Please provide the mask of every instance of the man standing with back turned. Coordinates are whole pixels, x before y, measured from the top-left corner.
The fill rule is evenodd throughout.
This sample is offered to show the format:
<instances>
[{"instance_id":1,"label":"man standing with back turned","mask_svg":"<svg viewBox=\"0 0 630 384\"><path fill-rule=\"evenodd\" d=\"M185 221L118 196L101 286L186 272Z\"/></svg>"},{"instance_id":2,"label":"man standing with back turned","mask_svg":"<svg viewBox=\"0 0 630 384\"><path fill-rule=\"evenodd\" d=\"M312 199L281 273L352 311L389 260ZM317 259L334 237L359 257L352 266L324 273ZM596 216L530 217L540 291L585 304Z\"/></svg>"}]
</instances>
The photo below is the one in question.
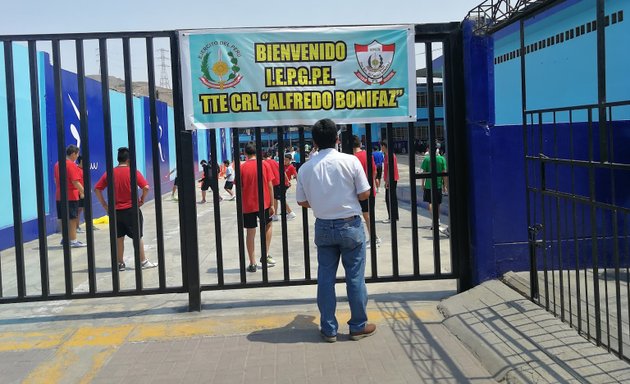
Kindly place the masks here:
<instances>
[{"instance_id":1,"label":"man standing with back turned","mask_svg":"<svg viewBox=\"0 0 630 384\"><path fill-rule=\"evenodd\" d=\"M367 291L364 278L366 242L361 216L361 207L359 201L369 199L370 187L360 162L355 156L339 153L335 148L338 141L337 127L331 119L323 119L314 124L312 131L314 143L318 148L319 153L301 166L298 173L296 196L298 204L303 207L312 208L315 218L315 240L318 256L318 278L317 301L320 314L321 337L329 343L337 340L338 324L335 314L336 306L335 282L340 256L344 267L346 277L347 293L352 317L348 322L351 340L357 340L374 334L377 326L367 323Z\"/></svg>"}]
</instances>

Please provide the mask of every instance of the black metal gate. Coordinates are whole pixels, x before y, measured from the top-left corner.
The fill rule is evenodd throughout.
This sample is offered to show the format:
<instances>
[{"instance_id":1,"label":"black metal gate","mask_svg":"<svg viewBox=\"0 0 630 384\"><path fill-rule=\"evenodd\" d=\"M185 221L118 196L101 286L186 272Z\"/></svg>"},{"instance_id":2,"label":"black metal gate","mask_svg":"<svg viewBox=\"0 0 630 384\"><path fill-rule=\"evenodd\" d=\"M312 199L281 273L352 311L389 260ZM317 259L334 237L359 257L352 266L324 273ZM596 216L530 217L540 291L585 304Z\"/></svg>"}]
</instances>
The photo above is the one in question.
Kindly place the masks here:
<instances>
[{"instance_id":1,"label":"black metal gate","mask_svg":"<svg viewBox=\"0 0 630 384\"><path fill-rule=\"evenodd\" d=\"M627 123L622 120L630 105L630 100L608 102L606 95L606 51L605 26L618 21L618 14L606 15L603 1L597 1L597 17L587 28L597 32L596 50L585 53L585 57L597 57L598 102L593 104L543 109L527 109L524 25L525 20L521 20L521 76L523 107L523 135L525 147L525 177L527 189L527 213L531 264L530 283L532 299L571 325L588 338L625 359L629 356L627 348L630 338L627 328L630 312L628 304L630 271L630 209L628 205L627 179L630 168L627 147Z\"/></svg>"},{"instance_id":2,"label":"black metal gate","mask_svg":"<svg viewBox=\"0 0 630 384\"><path fill-rule=\"evenodd\" d=\"M280 203L280 240L275 241L280 265L272 269L264 261L261 275L247 275L240 189L236 188L236 205L232 208L221 202L217 177L212 180L212 204L197 206L195 135L201 134L184 129L177 32L135 32L61 35L2 36L8 128L13 231L12 246L0 254L0 303L187 292L191 311L201 309L201 291L223 289L314 284L313 269L312 219L306 209L296 210L302 219L289 222L284 198ZM416 25L416 45L424 50L423 88L428 96L423 118L402 128L387 123L385 141L390 149L396 148L394 139L406 142L398 154L388 151L391 176L395 154L408 172L398 185L409 194L400 204L401 220L381 226L376 217L384 206L380 196L370 198L371 244L377 244L377 234L384 232L382 246L369 248L369 282L439 279L458 279L460 291L471 286L468 256L465 169L464 117L462 43L460 23ZM108 185L112 185L115 149L121 142L120 129L124 130L131 157L132 189L139 185L134 170L145 168L154 200L145 206L145 229L154 237L141 253L141 239L137 233L132 242L134 273L118 271L116 213L109 206L109 225L94 224L95 210L92 188L85 188L85 247L76 247L52 234L55 221L50 186L52 164L64 158L69 135L81 146L84 165L107 172ZM167 202L171 183L164 182L164 136L168 126L174 133L179 195L177 206ZM431 194L437 197L439 178L449 178L448 210L443 215L437 208L429 215L417 206L424 179L433 180ZM60 210L62 239L71 237L67 184L60 183ZM432 168L422 173L415 155L421 143L426 143ZM446 146L449 168L441 171L435 167L439 140ZM210 148L208 160L217 175L216 130L208 131ZM92 51L97 55L99 76L86 76L86 61ZM35 181L35 197L26 195L20 184L25 173ZM307 158L305 133L309 127L298 127L301 159ZM159 264L155 270L143 270L140 266L144 252ZM276 127L277 148L285 148L285 133L295 128ZM235 160L240 150L240 129L231 130ZM439 217L450 220L450 237L440 236ZM253 127L260 160L263 154L262 128ZM156 78L172 78L172 102L169 88L156 86ZM32 133L32 143L17 142L26 126ZM110 68L119 64L122 81L110 76ZM65 180L68 172L65 162L59 161L60 180ZM22 161L25 145L35 158L32 163ZM441 50L443 61L439 69L435 69L435 52ZM35 203L37 210L24 218L25 205ZM365 142L375 142L370 125L366 127ZM77 120L69 124L68 98ZM167 115L159 112L172 103L172 122ZM84 186L93 186L89 171L84 173ZM123 113L123 129L111 117ZM240 178L239 160L234 162L237 186ZM107 189L107 202L115 199L113 187ZM133 198L132 212L137 213L141 204ZM444 117L440 120L435 116L441 102ZM347 143L353 129L346 129L343 140ZM24 121L23 107L30 109L30 118ZM391 199L389 209L398 209L395 197ZM156 52L162 51L161 63L155 64ZM139 120L139 109L145 110L146 121ZM261 236L259 249L265 249L265 236ZM136 77L146 79L146 84L132 81ZM280 161L280 175L284 178L284 164ZM48 77L52 85L40 85ZM198 220L206 215L213 215L209 220ZM146 155L139 163L138 152ZM366 145L369 157L373 146ZM179 240L167 241L173 234ZM29 244L29 236L38 241ZM27 91L19 86L28 83ZM25 68L15 63L28 63ZM165 61L164 52L171 52Z\"/></svg>"}]
</instances>

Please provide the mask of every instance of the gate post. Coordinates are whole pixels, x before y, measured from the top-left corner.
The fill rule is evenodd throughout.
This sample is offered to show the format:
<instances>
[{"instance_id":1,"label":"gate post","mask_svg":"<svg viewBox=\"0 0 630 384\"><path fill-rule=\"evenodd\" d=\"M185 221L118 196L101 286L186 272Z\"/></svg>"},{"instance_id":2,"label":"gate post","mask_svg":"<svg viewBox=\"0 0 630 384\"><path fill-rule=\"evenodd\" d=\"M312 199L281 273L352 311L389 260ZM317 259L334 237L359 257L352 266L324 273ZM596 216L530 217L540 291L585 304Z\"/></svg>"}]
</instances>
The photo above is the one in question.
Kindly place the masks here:
<instances>
[{"instance_id":1,"label":"gate post","mask_svg":"<svg viewBox=\"0 0 630 384\"><path fill-rule=\"evenodd\" d=\"M172 71L175 135L177 166L177 174L180 182L178 186L179 202L180 239L182 254L182 262L183 284L189 296L189 311L201 311L201 295L198 248L195 184L192 131L186 131L185 119L183 109L183 97L181 83L180 56L178 35L175 31L171 38Z\"/></svg>"},{"instance_id":2,"label":"gate post","mask_svg":"<svg viewBox=\"0 0 630 384\"><path fill-rule=\"evenodd\" d=\"M466 204L469 210L469 220L467 228L462 228L469 236L470 258L469 262L470 270L461 272L468 280L465 285L471 286L496 277L497 269L492 240L493 233L492 206L492 200L487 198L489 189L493 185L491 174L488 170L492 169L491 149L492 145L491 137L494 118L493 37L484 35L475 35L473 31L473 21L467 20L462 25L463 30L465 91L466 108L465 115L465 131L466 147L460 149L465 152L466 167L469 172L465 181Z\"/></svg>"}]
</instances>

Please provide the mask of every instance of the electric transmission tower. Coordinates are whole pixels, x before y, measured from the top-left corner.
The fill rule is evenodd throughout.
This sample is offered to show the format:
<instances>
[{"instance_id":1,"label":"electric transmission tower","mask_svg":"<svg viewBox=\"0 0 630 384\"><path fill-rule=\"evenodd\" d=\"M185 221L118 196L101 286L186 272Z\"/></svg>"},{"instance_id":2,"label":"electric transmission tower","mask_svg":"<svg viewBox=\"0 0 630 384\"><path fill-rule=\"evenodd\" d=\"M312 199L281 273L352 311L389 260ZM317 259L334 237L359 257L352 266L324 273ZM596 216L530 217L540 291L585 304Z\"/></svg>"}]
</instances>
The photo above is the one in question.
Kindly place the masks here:
<instances>
[{"instance_id":1,"label":"electric transmission tower","mask_svg":"<svg viewBox=\"0 0 630 384\"><path fill-rule=\"evenodd\" d=\"M170 69L169 60L169 50L163 48L158 50L160 54L159 58L160 62L159 66L161 71L160 76L159 86L162 88L171 89L169 78L169 67Z\"/></svg>"}]
</instances>

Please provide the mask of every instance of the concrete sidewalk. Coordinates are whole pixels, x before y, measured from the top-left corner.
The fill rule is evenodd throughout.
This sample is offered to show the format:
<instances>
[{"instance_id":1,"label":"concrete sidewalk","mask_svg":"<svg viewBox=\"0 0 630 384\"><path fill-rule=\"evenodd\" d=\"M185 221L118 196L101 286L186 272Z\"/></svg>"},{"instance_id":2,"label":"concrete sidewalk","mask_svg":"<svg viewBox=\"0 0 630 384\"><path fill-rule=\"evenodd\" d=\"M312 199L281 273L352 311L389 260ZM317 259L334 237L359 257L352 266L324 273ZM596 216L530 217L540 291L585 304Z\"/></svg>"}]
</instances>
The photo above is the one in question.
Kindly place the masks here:
<instances>
[{"instance_id":1,"label":"concrete sidewalk","mask_svg":"<svg viewBox=\"0 0 630 384\"><path fill-rule=\"evenodd\" d=\"M357 342L349 340L347 327L343 326L337 342L331 345L320 340L314 286L258 289L204 293L204 303L208 303L200 313L186 313L186 295L171 295L45 303L13 304L4 306L0 319L0 375L2 383L320 383L342 383L495 382L471 353L444 326L437 305L440 300L453 294L453 282L422 282L370 285L369 319L378 325L377 334ZM340 298L337 317L344 326L349 316L347 302Z\"/></svg>"}]
</instances>

